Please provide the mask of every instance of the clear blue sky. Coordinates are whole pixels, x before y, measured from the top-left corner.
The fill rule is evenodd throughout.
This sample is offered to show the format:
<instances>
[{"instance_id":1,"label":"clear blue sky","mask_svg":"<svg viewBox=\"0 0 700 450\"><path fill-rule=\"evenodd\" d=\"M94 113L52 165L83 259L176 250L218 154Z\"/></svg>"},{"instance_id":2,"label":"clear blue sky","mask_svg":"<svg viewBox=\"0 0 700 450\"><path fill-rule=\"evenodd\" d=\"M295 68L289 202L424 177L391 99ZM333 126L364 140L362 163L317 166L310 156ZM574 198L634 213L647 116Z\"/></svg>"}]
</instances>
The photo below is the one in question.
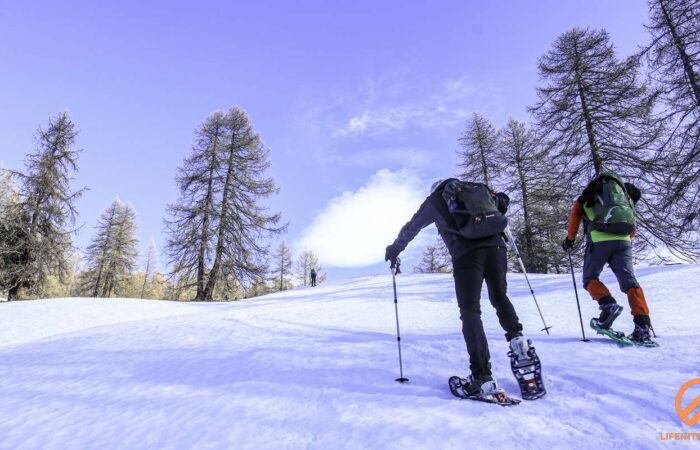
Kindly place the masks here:
<instances>
[{"instance_id":1,"label":"clear blue sky","mask_svg":"<svg viewBox=\"0 0 700 450\"><path fill-rule=\"evenodd\" d=\"M574 26L608 28L620 55L628 55L645 42L646 2L641 0L551 1L303 1L104 2L86 1L46 2L3 1L0 10L0 159L5 167L20 168L25 153L33 148L32 135L48 118L67 108L80 130L81 171L74 185L90 187L79 205L83 227L75 242L84 247L102 210L117 196L133 204L137 211L143 252L151 236L162 245L162 222L166 204L175 200L174 171L192 146L194 128L212 111L238 105L247 111L272 154L272 174L281 185L281 193L270 204L290 222L288 240L298 247L316 245L337 266L333 276L384 271L385 266L360 255L345 262L337 254L349 254L361 243L323 228L337 227L326 217L334 211L350 211L366 192L381 193L390 181L406 179L407 186L419 192L433 179L454 173L456 141L466 116L476 110L502 126L510 114L526 120L526 106L532 103L537 82L536 62L559 34ZM379 218L387 226L375 244L380 258L388 236L397 232L397 224L405 222L425 191L397 197L399 218Z\"/></svg>"}]
</instances>

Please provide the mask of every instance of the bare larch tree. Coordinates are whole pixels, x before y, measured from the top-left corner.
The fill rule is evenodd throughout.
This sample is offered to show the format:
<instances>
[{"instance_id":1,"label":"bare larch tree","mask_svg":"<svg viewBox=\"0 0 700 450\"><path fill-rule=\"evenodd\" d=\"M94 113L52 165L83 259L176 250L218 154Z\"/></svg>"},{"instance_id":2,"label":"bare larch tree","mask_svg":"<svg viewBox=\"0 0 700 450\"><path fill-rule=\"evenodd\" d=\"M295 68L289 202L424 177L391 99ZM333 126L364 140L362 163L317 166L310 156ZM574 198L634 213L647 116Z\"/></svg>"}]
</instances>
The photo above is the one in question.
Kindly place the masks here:
<instances>
[{"instance_id":1,"label":"bare larch tree","mask_svg":"<svg viewBox=\"0 0 700 450\"><path fill-rule=\"evenodd\" d=\"M442 239L438 237L435 242L427 246L423 253L421 260L417 266L413 268L414 273L452 273L452 263L450 255Z\"/></svg>"},{"instance_id":2,"label":"bare larch tree","mask_svg":"<svg viewBox=\"0 0 700 450\"><path fill-rule=\"evenodd\" d=\"M18 263L22 253L22 243L24 239L24 222L17 206L18 198L18 190L9 171L0 168L0 291L5 292L15 285L21 267Z\"/></svg>"},{"instance_id":3,"label":"bare larch tree","mask_svg":"<svg viewBox=\"0 0 700 450\"><path fill-rule=\"evenodd\" d=\"M639 58L635 57L618 60L607 31L575 28L559 36L550 51L539 59L540 86L537 90L539 101L531 109L539 130L548 141L553 159L561 176L560 182L571 187L571 199L575 198L591 178L605 170L615 171L638 186L643 192L642 201L637 205L639 234L634 246L650 249L662 244L670 248L684 245L678 238L677 227L665 217L660 217L656 189L649 174L659 168L655 161L654 149L662 130L654 114L654 106L658 99L658 92L649 90L646 83L639 79Z\"/></svg>"},{"instance_id":4,"label":"bare larch tree","mask_svg":"<svg viewBox=\"0 0 700 450\"><path fill-rule=\"evenodd\" d=\"M562 175L566 176L564 182L584 184L593 176L607 169L626 175L638 175L650 153L651 145L658 136L658 129L651 125L650 115L654 97L649 96L645 85L639 79L637 58L618 59L607 31L574 28L558 37L551 50L540 58L538 65L541 84L537 89L538 102L531 109L539 129L552 145L553 157L560 166Z\"/></svg>"},{"instance_id":5,"label":"bare larch tree","mask_svg":"<svg viewBox=\"0 0 700 450\"><path fill-rule=\"evenodd\" d=\"M132 206L116 198L102 215L96 227L96 233L91 243L86 249L85 258L87 266L87 270L83 275L82 285L95 297L110 297L114 294L119 295L124 291L124 285L137 265L138 251L138 240L136 236L136 219L135 212Z\"/></svg>"},{"instance_id":6,"label":"bare larch tree","mask_svg":"<svg viewBox=\"0 0 700 450\"><path fill-rule=\"evenodd\" d=\"M298 279L302 281L303 286L308 286L310 283L310 273L313 268L315 270L317 275L316 282L321 283L326 279L326 275L323 271L322 267L319 263L318 258L311 250L306 250L302 252L297 260L296 267L296 275Z\"/></svg>"},{"instance_id":7,"label":"bare larch tree","mask_svg":"<svg viewBox=\"0 0 700 450\"><path fill-rule=\"evenodd\" d=\"M700 224L700 0L649 0L650 22L647 26L652 41L641 52L648 64L650 79L661 92L662 110L661 118L667 130L659 150L660 169L653 172L662 200L657 209L659 214L677 217L680 235L697 229ZM686 249L693 251L693 242L688 242Z\"/></svg>"},{"instance_id":8,"label":"bare larch tree","mask_svg":"<svg viewBox=\"0 0 700 450\"><path fill-rule=\"evenodd\" d=\"M195 279L196 300L211 301L217 288L236 289L249 283L265 271L267 251L266 239L284 230L284 226L279 226L280 214L269 214L262 201L277 192L276 183L266 173L270 165L268 149L264 145L245 112L236 106L227 112L213 113L196 132L196 142L190 155L179 169L176 179L180 194L179 200L168 208L169 217L166 221L167 241L166 252L175 277L179 280Z\"/></svg>"},{"instance_id":9,"label":"bare larch tree","mask_svg":"<svg viewBox=\"0 0 700 450\"><path fill-rule=\"evenodd\" d=\"M495 159L498 142L498 135L497 131L488 119L474 112L472 117L467 121L465 129L460 136L458 140L460 147L458 154L459 161L458 165L459 169L458 177L463 180L473 182L481 182L489 186L494 180L498 172L498 164Z\"/></svg>"},{"instance_id":10,"label":"bare larch tree","mask_svg":"<svg viewBox=\"0 0 700 450\"><path fill-rule=\"evenodd\" d=\"M288 289L292 287L290 278L292 274L292 256L291 251L287 245L286 241L282 240L274 257L273 264L273 273L272 280L276 289L280 291Z\"/></svg>"},{"instance_id":11,"label":"bare larch tree","mask_svg":"<svg viewBox=\"0 0 700 450\"><path fill-rule=\"evenodd\" d=\"M511 117L506 125L499 133L500 139L498 151L498 158L502 166L503 175L509 182L504 184L509 187L508 192L511 199L510 217L517 211L523 216L520 224L522 228L521 233L515 233L522 236L523 258L526 269L530 272L542 272L547 269L536 262L535 241L531 203L535 200L531 191L543 179L542 166L542 160L545 156L534 135L525 124Z\"/></svg>"},{"instance_id":12,"label":"bare larch tree","mask_svg":"<svg viewBox=\"0 0 700 450\"><path fill-rule=\"evenodd\" d=\"M146 288L149 283L152 286L155 280L155 276L158 272L159 266L159 261L158 250L154 239L149 240L149 246L145 257L144 266L144 278L140 298L146 298Z\"/></svg>"},{"instance_id":13,"label":"bare larch tree","mask_svg":"<svg viewBox=\"0 0 700 450\"><path fill-rule=\"evenodd\" d=\"M49 120L47 129L39 128L35 136L37 149L26 156L24 171L12 173L18 185L17 200L8 213L14 238L14 256L8 261L4 271L10 275L3 280L9 299L20 299L32 295L41 295L51 274L63 281L70 271L71 236L77 215L75 204L85 189L71 190L71 181L78 170L77 161L79 151L74 148L78 132L66 111Z\"/></svg>"}]
</instances>

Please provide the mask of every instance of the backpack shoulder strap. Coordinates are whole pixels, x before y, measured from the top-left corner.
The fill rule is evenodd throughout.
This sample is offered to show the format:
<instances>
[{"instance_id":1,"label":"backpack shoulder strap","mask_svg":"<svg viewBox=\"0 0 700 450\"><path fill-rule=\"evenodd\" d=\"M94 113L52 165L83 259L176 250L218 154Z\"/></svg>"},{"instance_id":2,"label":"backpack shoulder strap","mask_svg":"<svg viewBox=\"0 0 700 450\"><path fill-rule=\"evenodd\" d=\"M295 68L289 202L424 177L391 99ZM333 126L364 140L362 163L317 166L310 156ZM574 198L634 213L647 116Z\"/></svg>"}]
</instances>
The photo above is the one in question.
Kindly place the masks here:
<instances>
[{"instance_id":1,"label":"backpack shoulder strap","mask_svg":"<svg viewBox=\"0 0 700 450\"><path fill-rule=\"evenodd\" d=\"M627 195L629 195L626 188L624 184L624 180L618 175L614 173L610 172L604 172L599 174L597 178L607 181L611 181L618 185Z\"/></svg>"}]
</instances>

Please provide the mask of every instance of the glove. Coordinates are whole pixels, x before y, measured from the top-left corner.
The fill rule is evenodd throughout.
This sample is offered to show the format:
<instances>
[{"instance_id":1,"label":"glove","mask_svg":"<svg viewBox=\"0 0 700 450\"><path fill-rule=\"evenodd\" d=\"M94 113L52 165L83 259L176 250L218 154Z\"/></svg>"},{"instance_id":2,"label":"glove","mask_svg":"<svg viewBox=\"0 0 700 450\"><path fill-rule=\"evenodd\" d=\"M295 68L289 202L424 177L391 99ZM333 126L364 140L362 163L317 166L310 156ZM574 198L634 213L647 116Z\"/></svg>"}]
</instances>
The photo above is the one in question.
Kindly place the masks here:
<instances>
[{"instance_id":1,"label":"glove","mask_svg":"<svg viewBox=\"0 0 700 450\"><path fill-rule=\"evenodd\" d=\"M508 210L510 200L507 194L503 193L504 192L500 192L496 194L496 202L497 208L502 214L506 214Z\"/></svg>"},{"instance_id":2,"label":"glove","mask_svg":"<svg viewBox=\"0 0 700 450\"><path fill-rule=\"evenodd\" d=\"M391 268L394 268L396 266L396 262L399 254L400 254L400 250L399 250L397 245L393 244L390 245L386 247L385 256L385 261L390 261L391 263Z\"/></svg>"},{"instance_id":3,"label":"glove","mask_svg":"<svg viewBox=\"0 0 700 450\"><path fill-rule=\"evenodd\" d=\"M569 251L574 247L575 240L571 240L567 238L565 238L562 243L562 246L563 250L568 252Z\"/></svg>"}]
</instances>

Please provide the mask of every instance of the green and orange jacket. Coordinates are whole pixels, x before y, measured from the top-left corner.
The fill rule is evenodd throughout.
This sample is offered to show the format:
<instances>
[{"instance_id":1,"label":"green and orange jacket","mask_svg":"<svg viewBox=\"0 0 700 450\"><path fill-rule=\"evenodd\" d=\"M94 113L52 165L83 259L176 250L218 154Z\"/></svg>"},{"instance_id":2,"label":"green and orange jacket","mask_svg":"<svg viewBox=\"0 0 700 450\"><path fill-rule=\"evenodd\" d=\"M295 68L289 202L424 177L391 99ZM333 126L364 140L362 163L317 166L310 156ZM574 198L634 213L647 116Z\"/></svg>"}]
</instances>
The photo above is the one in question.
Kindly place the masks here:
<instances>
[{"instance_id":1,"label":"green and orange jacket","mask_svg":"<svg viewBox=\"0 0 700 450\"><path fill-rule=\"evenodd\" d=\"M576 200L573 205L570 213L568 227L568 234L567 238L572 241L576 239L581 222L584 218L588 220L593 220L593 213L591 209L586 207ZM619 235L607 233L591 229L588 238L594 243L608 241L613 241L617 240L630 241L636 234L636 230L629 235Z\"/></svg>"}]
</instances>

